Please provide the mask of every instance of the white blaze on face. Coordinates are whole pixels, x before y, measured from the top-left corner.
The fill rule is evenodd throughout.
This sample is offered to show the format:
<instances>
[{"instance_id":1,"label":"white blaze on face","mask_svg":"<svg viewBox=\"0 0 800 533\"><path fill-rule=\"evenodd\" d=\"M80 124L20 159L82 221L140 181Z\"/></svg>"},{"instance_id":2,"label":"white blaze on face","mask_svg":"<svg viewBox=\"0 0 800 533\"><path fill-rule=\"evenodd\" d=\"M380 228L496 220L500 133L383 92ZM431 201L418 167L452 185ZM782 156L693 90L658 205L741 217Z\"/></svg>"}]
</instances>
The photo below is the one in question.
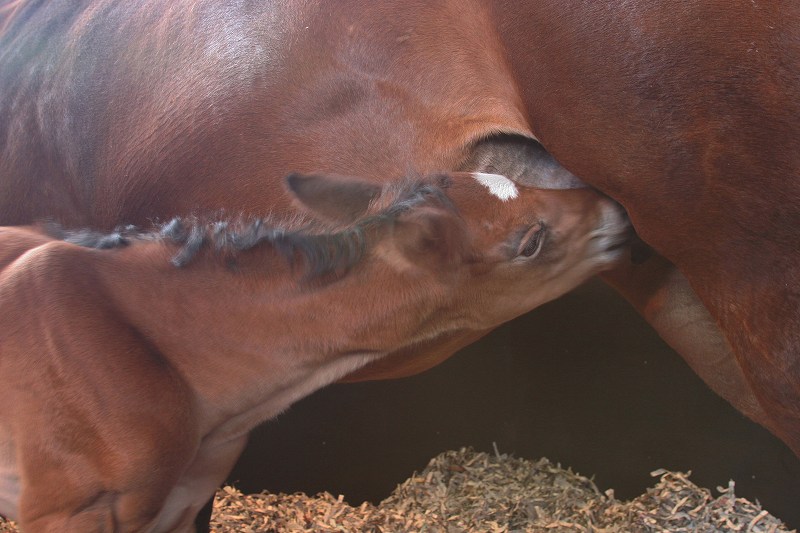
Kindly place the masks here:
<instances>
[{"instance_id":1,"label":"white blaze on face","mask_svg":"<svg viewBox=\"0 0 800 533\"><path fill-rule=\"evenodd\" d=\"M490 193L497 197L504 202L510 199L517 198L519 193L515 183L505 176L497 174L481 173L472 173L473 177L490 191Z\"/></svg>"}]
</instances>

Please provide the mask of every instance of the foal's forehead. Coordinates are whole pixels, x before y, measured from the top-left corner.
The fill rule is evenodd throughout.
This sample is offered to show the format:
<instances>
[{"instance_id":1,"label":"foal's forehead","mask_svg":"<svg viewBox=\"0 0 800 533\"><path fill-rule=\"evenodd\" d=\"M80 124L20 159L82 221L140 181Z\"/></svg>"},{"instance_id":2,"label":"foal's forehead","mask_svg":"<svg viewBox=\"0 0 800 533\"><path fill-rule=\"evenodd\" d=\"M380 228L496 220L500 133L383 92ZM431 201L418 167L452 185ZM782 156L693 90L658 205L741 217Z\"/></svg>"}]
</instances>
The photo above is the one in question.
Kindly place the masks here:
<instances>
[{"instance_id":1,"label":"foal's forehead","mask_svg":"<svg viewBox=\"0 0 800 533\"><path fill-rule=\"evenodd\" d=\"M470 174L475 180L488 189L489 193L504 202L518 197L519 192L515 183L505 176L497 174L481 173L475 172Z\"/></svg>"}]
</instances>

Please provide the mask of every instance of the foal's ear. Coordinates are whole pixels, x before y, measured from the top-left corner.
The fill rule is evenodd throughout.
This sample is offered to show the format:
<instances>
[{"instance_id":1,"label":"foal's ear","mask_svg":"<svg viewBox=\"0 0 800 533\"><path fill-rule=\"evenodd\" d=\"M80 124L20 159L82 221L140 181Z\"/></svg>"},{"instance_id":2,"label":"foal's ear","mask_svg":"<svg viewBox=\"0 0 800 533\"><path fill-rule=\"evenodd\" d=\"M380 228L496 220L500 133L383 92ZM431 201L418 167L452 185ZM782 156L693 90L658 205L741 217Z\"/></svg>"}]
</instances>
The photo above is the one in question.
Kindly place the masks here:
<instances>
[{"instance_id":1,"label":"foal's ear","mask_svg":"<svg viewBox=\"0 0 800 533\"><path fill-rule=\"evenodd\" d=\"M366 213L371 201L379 196L382 189L379 185L360 179L339 176L315 174L306 175L294 173L286 177L285 181L289 191L298 204L314 216L331 222L348 224L355 221Z\"/></svg>"}]
</instances>

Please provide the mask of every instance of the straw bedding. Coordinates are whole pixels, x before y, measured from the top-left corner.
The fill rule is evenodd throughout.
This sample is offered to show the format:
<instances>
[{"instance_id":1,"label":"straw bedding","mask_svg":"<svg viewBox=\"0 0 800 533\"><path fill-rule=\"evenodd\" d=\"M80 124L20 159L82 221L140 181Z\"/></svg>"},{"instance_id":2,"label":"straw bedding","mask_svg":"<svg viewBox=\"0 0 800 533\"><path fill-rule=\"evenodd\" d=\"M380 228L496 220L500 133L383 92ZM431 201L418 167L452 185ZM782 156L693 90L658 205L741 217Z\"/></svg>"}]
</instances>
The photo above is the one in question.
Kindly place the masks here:
<instances>
[{"instance_id":1,"label":"straw bedding","mask_svg":"<svg viewBox=\"0 0 800 533\"><path fill-rule=\"evenodd\" d=\"M245 495L232 487L225 487L217 493L211 530L219 533L264 532L359 532L379 533L400 532L452 533L466 531L499 533L504 532L716 532L721 531L766 533L790 531L780 521L758 505L735 496L733 483L716 489L717 495L692 483L685 474L660 470L651 474L659 480L645 493L630 501L617 501L611 489L602 494L591 480L543 459L532 461L497 453L489 454L465 448L443 453L431 460L426 468L399 485L391 495L377 506L367 503L351 506L340 496L323 493L310 497L303 494L268 494ZM0 532L16 531L12 524L0 522Z\"/></svg>"}]
</instances>

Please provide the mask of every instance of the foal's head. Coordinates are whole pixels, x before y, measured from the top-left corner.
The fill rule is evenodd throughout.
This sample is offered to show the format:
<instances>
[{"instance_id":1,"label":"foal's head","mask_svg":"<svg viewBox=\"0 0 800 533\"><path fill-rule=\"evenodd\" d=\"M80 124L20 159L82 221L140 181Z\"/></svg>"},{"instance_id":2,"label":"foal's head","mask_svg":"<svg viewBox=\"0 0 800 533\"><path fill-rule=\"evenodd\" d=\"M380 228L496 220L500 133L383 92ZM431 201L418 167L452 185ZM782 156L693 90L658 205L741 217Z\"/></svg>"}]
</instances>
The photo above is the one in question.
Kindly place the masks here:
<instances>
[{"instance_id":1,"label":"foal's head","mask_svg":"<svg viewBox=\"0 0 800 533\"><path fill-rule=\"evenodd\" d=\"M371 243L371 252L397 270L413 276L433 276L456 291L457 313L466 317L471 327L490 327L506 321L570 290L591 276L612 266L621 257L629 236L629 225L620 206L591 189L547 190L522 187L499 175L468 173L452 173L431 176L421 181L384 185L349 178L315 175L292 175L287 178L287 186L299 205L314 216L368 233L373 230L380 236Z\"/></svg>"},{"instance_id":2,"label":"foal's head","mask_svg":"<svg viewBox=\"0 0 800 533\"><path fill-rule=\"evenodd\" d=\"M292 174L286 178L287 190L308 216L280 226L263 221L202 223L176 219L162 226L157 233L139 234L129 229L108 236L88 231L61 235L68 241L97 248L120 247L132 241L167 241L174 249L173 263L178 267L191 266L199 255L224 258L227 265L264 272L263 253L282 255L290 265L302 266L306 278L334 282L358 266L381 269L408 285L408 291L428 286L448 294L453 313L462 318L464 327L489 328L510 319L567 292L597 272L608 268L619 259L629 236L629 226L620 206L590 189L548 190L519 186L499 174L451 173L381 184L340 176ZM355 275L350 281L357 284L366 280Z\"/></svg>"}]
</instances>

